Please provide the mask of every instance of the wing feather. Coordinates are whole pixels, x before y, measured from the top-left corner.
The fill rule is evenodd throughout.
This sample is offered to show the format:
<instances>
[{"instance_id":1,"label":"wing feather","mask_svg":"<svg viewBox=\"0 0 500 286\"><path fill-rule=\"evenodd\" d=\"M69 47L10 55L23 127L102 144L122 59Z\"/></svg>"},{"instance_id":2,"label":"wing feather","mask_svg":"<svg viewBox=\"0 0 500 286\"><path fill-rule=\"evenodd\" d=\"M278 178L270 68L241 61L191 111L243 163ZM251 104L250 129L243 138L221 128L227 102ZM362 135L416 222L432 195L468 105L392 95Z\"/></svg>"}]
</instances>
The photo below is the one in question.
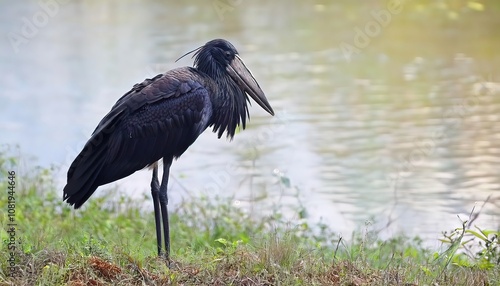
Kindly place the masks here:
<instances>
[{"instance_id":1,"label":"wing feather","mask_svg":"<svg viewBox=\"0 0 500 286\"><path fill-rule=\"evenodd\" d=\"M204 79L188 68L177 69L135 85L133 89L120 98L107 115L101 120L90 139L72 164L68 172L68 182L64 189L64 199L70 204L78 208L90 197L97 187L125 177L163 158L177 158L184 152L207 127L212 112L212 108L209 94L211 89L204 86Z\"/></svg>"}]
</instances>

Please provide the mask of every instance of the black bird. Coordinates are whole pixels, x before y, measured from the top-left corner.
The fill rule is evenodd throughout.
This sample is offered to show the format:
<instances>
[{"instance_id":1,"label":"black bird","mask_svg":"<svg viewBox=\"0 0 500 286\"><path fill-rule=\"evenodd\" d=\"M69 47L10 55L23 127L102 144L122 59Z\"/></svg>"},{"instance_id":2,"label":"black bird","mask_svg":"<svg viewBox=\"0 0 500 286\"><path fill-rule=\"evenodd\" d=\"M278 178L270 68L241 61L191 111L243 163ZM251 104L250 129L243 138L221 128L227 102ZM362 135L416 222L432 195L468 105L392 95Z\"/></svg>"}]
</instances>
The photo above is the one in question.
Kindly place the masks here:
<instances>
[{"instance_id":1,"label":"black bird","mask_svg":"<svg viewBox=\"0 0 500 286\"><path fill-rule=\"evenodd\" d=\"M99 186L118 180L146 167L150 166L153 170L151 185L155 217L158 252L159 257L164 252L165 257L169 260L170 248L167 187L170 167L173 159L179 158L207 127L212 127L220 138L225 132L228 138L232 139L238 126L245 128L246 120L249 115L247 104L249 94L266 112L275 115L262 90L239 56L237 51L231 43L222 39L215 39L194 50L194 67L181 67L156 76L137 84L117 101L110 111L100 122L89 140L69 168L67 176L67 183L63 191L63 199L76 209L83 205ZM163 172L161 184L158 179L158 161L163 158ZM164 249L162 249L161 220L163 224Z\"/></svg>"}]
</instances>

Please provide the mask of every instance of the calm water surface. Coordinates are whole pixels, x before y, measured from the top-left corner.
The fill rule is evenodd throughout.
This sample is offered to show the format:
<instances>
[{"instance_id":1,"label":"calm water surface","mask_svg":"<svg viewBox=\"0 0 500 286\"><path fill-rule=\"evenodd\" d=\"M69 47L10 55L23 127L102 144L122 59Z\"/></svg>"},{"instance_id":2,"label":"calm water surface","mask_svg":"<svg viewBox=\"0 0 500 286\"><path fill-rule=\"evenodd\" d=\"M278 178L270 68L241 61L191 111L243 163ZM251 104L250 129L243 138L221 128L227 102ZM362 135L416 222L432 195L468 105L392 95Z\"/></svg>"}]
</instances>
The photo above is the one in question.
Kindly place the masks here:
<instances>
[{"instance_id":1,"label":"calm water surface","mask_svg":"<svg viewBox=\"0 0 500 286\"><path fill-rule=\"evenodd\" d=\"M348 234L371 220L388 235L404 232L410 235L421 235L432 243L443 231L461 226L458 215L465 219L476 204L476 211L489 196L476 224L482 227L497 227L500 223L500 70L500 39L497 28L500 22L491 11L467 11L457 6L457 15L407 4L400 13L390 15L385 26L373 26L369 37L363 42L355 36L374 21L373 13L388 10L383 1L372 1L366 6L350 4L315 4L310 1L296 2L295 7L285 1L241 3L235 6L213 6L219 1L199 1L187 6L174 1L62 1L47 14L37 1L0 2L0 32L3 36L0 42L0 121L1 143L19 144L23 153L36 156L38 164L58 168L56 180L62 189L67 168L100 120L119 97L143 79L179 66L192 65L190 57L174 62L180 55L214 38L226 38L234 44L264 90L277 115L273 119L254 103L249 126L231 142L219 139L207 130L172 168L170 193L172 204L189 195L234 196L234 206L260 213L278 205L294 220L296 206L305 205L310 221L324 220L336 231ZM149 194L150 172L142 171L117 183L121 190L138 197ZM352 58L346 58L348 44L353 50ZM499 7L486 7L498 12Z\"/></svg>"}]
</instances>

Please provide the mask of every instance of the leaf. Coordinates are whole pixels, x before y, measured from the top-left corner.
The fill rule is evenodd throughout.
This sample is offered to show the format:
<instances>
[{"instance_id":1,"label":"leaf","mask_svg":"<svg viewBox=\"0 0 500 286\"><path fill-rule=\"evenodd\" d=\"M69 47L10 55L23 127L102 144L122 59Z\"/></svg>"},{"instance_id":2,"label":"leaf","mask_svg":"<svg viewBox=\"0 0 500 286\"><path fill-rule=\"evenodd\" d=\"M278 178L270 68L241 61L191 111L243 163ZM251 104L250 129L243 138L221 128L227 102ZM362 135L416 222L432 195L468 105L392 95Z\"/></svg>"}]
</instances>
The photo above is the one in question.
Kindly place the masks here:
<instances>
[{"instance_id":1,"label":"leaf","mask_svg":"<svg viewBox=\"0 0 500 286\"><path fill-rule=\"evenodd\" d=\"M420 266L420 269L428 276L432 276L432 271L428 268L424 266Z\"/></svg>"},{"instance_id":2,"label":"leaf","mask_svg":"<svg viewBox=\"0 0 500 286\"><path fill-rule=\"evenodd\" d=\"M290 188L291 186L290 179L287 177L282 176L280 179L281 179L281 183L287 188Z\"/></svg>"},{"instance_id":3,"label":"leaf","mask_svg":"<svg viewBox=\"0 0 500 286\"><path fill-rule=\"evenodd\" d=\"M468 229L467 231L466 229L466 233L467 233L471 234L484 241L488 240L487 237L486 237L482 234L473 230Z\"/></svg>"},{"instance_id":4,"label":"leaf","mask_svg":"<svg viewBox=\"0 0 500 286\"><path fill-rule=\"evenodd\" d=\"M228 244L228 241L226 239L222 238L219 238L215 240L215 241L220 243L224 245L225 246L229 245Z\"/></svg>"},{"instance_id":5,"label":"leaf","mask_svg":"<svg viewBox=\"0 0 500 286\"><path fill-rule=\"evenodd\" d=\"M490 230L481 230L482 234L486 236L490 236L491 234L495 235L500 236L500 231Z\"/></svg>"}]
</instances>

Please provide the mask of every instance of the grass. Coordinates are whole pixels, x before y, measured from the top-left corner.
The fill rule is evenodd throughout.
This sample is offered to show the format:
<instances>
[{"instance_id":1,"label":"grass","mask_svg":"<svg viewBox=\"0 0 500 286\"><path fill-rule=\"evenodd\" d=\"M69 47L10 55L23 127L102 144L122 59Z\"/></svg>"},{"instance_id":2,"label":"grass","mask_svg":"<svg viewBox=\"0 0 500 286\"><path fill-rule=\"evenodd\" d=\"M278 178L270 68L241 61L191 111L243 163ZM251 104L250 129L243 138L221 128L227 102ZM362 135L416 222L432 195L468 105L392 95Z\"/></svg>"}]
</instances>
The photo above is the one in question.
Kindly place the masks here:
<instances>
[{"instance_id":1,"label":"grass","mask_svg":"<svg viewBox=\"0 0 500 286\"><path fill-rule=\"evenodd\" d=\"M326 226L293 225L283 220L278 210L270 216L254 218L242 210L231 206L229 199L203 198L187 201L171 212L172 254L173 265L170 269L155 254L156 245L152 212L140 209L137 202L117 195L115 191L109 190L102 196L92 198L82 210L74 211L61 201L61 191L55 189L50 170L36 169L15 176L15 199L16 247L14 251L9 250L9 224L7 191L9 186L8 171L18 163L15 158L9 157L3 152L0 156L0 188L2 192L0 203L1 217L0 285L500 285L500 253L497 240L498 232L477 230L473 232L459 229L445 235L444 240L450 247L441 254L424 248L418 238L397 237L384 241L368 230L355 233L349 238L342 238L330 231ZM477 250L461 251L465 246L475 246ZM9 260L12 252L14 260L12 269ZM466 236L477 239L465 240Z\"/></svg>"}]
</instances>

